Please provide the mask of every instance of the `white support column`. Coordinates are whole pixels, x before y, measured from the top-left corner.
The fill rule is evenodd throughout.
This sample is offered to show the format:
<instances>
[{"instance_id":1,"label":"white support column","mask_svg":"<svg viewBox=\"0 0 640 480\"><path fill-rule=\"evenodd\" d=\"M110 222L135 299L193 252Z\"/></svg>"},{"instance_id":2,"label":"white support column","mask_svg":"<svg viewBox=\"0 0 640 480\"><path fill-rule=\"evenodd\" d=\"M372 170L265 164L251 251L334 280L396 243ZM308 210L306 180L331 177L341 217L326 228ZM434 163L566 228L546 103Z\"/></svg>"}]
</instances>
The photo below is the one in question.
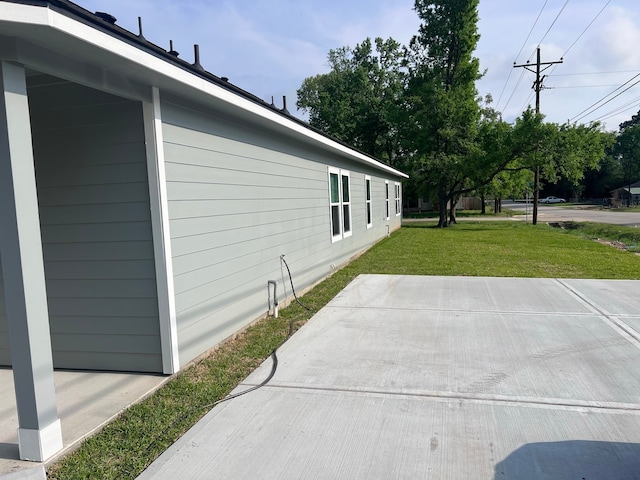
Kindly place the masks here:
<instances>
[{"instance_id":1,"label":"white support column","mask_svg":"<svg viewBox=\"0 0 640 480\"><path fill-rule=\"evenodd\" d=\"M0 245L14 380L19 421L18 432L20 459L43 462L63 448L60 420L58 416L53 371L52 354L39 217L25 72L22 66L0 61Z\"/></svg>"},{"instance_id":2,"label":"white support column","mask_svg":"<svg viewBox=\"0 0 640 480\"><path fill-rule=\"evenodd\" d=\"M172 262L164 155L159 89L152 87L152 102L143 102L144 124L146 147L150 202L154 249L161 340L163 364L163 373L170 374L177 372L180 368L179 357Z\"/></svg>"}]
</instances>

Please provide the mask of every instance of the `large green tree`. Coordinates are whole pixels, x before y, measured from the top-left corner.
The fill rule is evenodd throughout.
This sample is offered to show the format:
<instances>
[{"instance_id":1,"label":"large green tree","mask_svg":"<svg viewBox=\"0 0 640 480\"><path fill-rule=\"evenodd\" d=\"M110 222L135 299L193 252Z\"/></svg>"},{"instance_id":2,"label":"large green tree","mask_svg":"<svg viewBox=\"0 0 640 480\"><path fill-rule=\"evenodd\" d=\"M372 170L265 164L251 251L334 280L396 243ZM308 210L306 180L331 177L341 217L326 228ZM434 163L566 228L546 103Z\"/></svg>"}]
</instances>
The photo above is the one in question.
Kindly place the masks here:
<instances>
[{"instance_id":1,"label":"large green tree","mask_svg":"<svg viewBox=\"0 0 640 480\"><path fill-rule=\"evenodd\" d=\"M413 37L407 50L407 63L409 70L409 77L407 93L408 125L412 130L407 139L419 166L416 170L426 183L437 191L440 216L438 226L448 226L447 206L452 209L459 193L466 188L466 165L476 147L475 143L477 122L480 114L475 83L480 77L478 59L472 56L480 36L477 31L478 11L478 0L440 0L436 1L416 0L414 8L421 21L418 34Z\"/></svg>"},{"instance_id":2,"label":"large green tree","mask_svg":"<svg viewBox=\"0 0 640 480\"><path fill-rule=\"evenodd\" d=\"M478 0L415 0L415 10L422 22L418 33L405 48L393 39L366 40L354 47L344 47L328 52L330 72L305 79L298 92L298 107L307 112L312 125L411 175L410 183L403 191L418 194L436 194L440 211L439 226L443 227L455 222L455 204L460 196L467 193L492 194L498 198L524 188L530 181L529 171L541 169L544 181L552 183L563 177L574 183L580 181L586 168L596 168L609 139L595 126L545 124L543 116L527 109L512 125L503 121L499 113L491 108L490 96L482 102L477 96L475 83L480 77L478 60L473 55L477 42Z\"/></svg>"},{"instance_id":3,"label":"large green tree","mask_svg":"<svg viewBox=\"0 0 640 480\"><path fill-rule=\"evenodd\" d=\"M574 185L578 185L583 179L586 171L599 168L600 163L606 156L608 148L612 145L614 138L613 134L602 131L600 124L594 123L587 125L566 123L562 125L544 122L544 117L528 108L518 120L533 120L526 130L526 136L515 143L522 142L528 146L505 170L518 172L522 170L533 172L540 170L540 181L555 184L561 179L565 179ZM537 204L533 211L533 223L537 224Z\"/></svg>"},{"instance_id":4,"label":"large green tree","mask_svg":"<svg viewBox=\"0 0 640 480\"><path fill-rule=\"evenodd\" d=\"M373 44L368 38L353 48L343 47L330 51L328 57L330 72L306 78L297 92L297 106L309 115L309 124L391 165L398 167L403 155L398 125L403 124L398 113L404 91L405 73L403 66L403 50L400 44L391 38L384 40L377 37Z\"/></svg>"},{"instance_id":5,"label":"large green tree","mask_svg":"<svg viewBox=\"0 0 640 480\"><path fill-rule=\"evenodd\" d=\"M640 179L640 112L633 116L631 120L624 122L620 125L620 130L617 136L614 151L622 171L625 182L629 187L634 183Z\"/></svg>"}]
</instances>

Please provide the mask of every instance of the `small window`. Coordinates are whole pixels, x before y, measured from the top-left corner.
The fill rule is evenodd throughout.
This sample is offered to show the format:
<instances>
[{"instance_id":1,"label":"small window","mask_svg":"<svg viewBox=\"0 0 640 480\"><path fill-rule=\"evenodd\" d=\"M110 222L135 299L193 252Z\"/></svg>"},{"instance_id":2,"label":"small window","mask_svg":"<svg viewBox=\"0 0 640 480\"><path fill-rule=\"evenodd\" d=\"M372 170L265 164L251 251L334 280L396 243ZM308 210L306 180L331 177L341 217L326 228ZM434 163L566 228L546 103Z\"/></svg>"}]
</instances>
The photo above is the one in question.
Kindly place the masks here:
<instances>
[{"instance_id":1,"label":"small window","mask_svg":"<svg viewBox=\"0 0 640 480\"><path fill-rule=\"evenodd\" d=\"M332 242L337 241L352 234L351 206L350 191L350 179L349 172L329 167L330 210Z\"/></svg>"},{"instance_id":2,"label":"small window","mask_svg":"<svg viewBox=\"0 0 640 480\"><path fill-rule=\"evenodd\" d=\"M372 227L372 215L371 192L371 179L369 176L365 176L365 203L366 221L366 225L367 229Z\"/></svg>"},{"instance_id":3,"label":"small window","mask_svg":"<svg viewBox=\"0 0 640 480\"><path fill-rule=\"evenodd\" d=\"M342 198L343 220L343 236L346 237L351 235L351 212L350 189L350 180L348 172L341 171L342 185Z\"/></svg>"},{"instance_id":4,"label":"small window","mask_svg":"<svg viewBox=\"0 0 640 480\"><path fill-rule=\"evenodd\" d=\"M389 188L389 182L385 180L385 212L386 212L385 216L386 220L389 220L390 216L390 206L389 201L390 203Z\"/></svg>"},{"instance_id":5,"label":"small window","mask_svg":"<svg viewBox=\"0 0 640 480\"><path fill-rule=\"evenodd\" d=\"M330 172L329 176L330 178L330 208L332 231L332 237L335 239L341 237L341 229L340 200L339 175L338 173Z\"/></svg>"},{"instance_id":6,"label":"small window","mask_svg":"<svg viewBox=\"0 0 640 480\"><path fill-rule=\"evenodd\" d=\"M397 217L401 214L401 200L400 183L395 183L395 211Z\"/></svg>"}]
</instances>

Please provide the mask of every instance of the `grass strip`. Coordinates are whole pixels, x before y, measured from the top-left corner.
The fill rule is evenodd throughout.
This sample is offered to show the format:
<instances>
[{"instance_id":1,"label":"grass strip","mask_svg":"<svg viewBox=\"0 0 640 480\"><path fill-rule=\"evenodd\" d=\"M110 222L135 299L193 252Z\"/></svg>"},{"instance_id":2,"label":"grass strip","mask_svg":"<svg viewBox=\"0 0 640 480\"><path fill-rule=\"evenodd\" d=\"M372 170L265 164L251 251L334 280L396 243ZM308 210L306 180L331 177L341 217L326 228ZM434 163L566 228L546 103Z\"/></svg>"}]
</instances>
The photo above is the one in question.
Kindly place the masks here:
<instances>
[{"instance_id":1,"label":"grass strip","mask_svg":"<svg viewBox=\"0 0 640 480\"><path fill-rule=\"evenodd\" d=\"M596 223L590 222L558 222L563 232L592 240L599 240L613 242L618 242L620 247L631 252L640 252L640 228L635 227Z\"/></svg>"},{"instance_id":2,"label":"grass strip","mask_svg":"<svg viewBox=\"0 0 640 480\"><path fill-rule=\"evenodd\" d=\"M578 236L565 234L561 231L545 225L534 226L518 222L467 222L445 229L437 229L430 223L410 224L376 244L364 254L307 292L301 299L311 312L294 303L281 311L278 319L270 318L257 323L216 349L212 354L183 370L152 395L127 410L97 434L83 442L79 448L48 469L47 475L50 480L88 479L134 479L161 453L204 415L207 410L200 408L224 397L261 363L286 336L291 322L296 330L328 302L359 274L391 274L510 277L640 279L640 257ZM613 232L610 228L598 227L598 238ZM290 265L295 283L295 265Z\"/></svg>"}]
</instances>

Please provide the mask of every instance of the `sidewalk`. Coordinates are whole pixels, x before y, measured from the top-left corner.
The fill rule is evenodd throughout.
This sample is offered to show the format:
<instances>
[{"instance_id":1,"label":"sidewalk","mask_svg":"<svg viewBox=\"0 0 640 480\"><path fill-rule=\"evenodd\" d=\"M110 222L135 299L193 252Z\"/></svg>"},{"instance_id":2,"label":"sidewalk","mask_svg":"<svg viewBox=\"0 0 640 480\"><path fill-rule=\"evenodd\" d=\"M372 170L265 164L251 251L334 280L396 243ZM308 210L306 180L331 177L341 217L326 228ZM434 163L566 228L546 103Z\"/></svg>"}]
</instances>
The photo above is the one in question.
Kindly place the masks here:
<instances>
[{"instance_id":1,"label":"sidewalk","mask_svg":"<svg viewBox=\"0 0 640 480\"><path fill-rule=\"evenodd\" d=\"M327 305L280 349L278 370L271 383L261 389L217 406L145 471L139 479L445 479L498 479L637 478L640 467L640 306L639 281L574 280L361 275ZM259 383L272 367L268 359L237 390Z\"/></svg>"}]
</instances>

